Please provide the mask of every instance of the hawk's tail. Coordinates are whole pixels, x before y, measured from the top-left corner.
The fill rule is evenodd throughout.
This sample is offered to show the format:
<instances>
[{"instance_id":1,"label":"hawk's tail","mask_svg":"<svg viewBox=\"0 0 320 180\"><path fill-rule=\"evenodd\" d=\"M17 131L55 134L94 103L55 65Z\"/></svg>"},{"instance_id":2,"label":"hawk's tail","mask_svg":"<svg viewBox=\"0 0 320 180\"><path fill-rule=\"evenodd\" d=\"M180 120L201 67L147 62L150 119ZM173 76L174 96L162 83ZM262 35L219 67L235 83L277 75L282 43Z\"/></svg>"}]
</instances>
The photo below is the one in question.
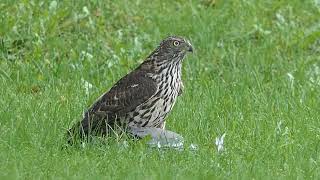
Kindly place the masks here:
<instances>
[{"instance_id":1,"label":"hawk's tail","mask_svg":"<svg viewBox=\"0 0 320 180\"><path fill-rule=\"evenodd\" d=\"M102 126L103 128L103 121L89 121L89 118L85 117L82 121L77 122L74 126L67 131L66 136L68 138L66 138L69 145L73 145L73 144L85 141L88 141L90 136L94 136L98 134L103 134L104 132Z\"/></svg>"}]
</instances>

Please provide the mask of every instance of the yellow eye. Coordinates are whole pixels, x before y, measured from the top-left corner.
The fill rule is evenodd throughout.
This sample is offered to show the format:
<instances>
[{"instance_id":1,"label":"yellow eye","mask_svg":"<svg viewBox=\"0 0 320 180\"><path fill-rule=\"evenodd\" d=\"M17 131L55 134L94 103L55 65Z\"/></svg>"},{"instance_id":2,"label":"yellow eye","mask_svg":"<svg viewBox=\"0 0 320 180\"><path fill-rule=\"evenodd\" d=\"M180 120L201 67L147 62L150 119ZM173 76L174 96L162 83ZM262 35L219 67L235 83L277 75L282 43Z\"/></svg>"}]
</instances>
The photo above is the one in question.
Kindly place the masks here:
<instances>
[{"instance_id":1,"label":"yellow eye","mask_svg":"<svg viewBox=\"0 0 320 180\"><path fill-rule=\"evenodd\" d=\"M175 46L179 46L180 44L180 42L178 41L174 41L173 44Z\"/></svg>"}]
</instances>

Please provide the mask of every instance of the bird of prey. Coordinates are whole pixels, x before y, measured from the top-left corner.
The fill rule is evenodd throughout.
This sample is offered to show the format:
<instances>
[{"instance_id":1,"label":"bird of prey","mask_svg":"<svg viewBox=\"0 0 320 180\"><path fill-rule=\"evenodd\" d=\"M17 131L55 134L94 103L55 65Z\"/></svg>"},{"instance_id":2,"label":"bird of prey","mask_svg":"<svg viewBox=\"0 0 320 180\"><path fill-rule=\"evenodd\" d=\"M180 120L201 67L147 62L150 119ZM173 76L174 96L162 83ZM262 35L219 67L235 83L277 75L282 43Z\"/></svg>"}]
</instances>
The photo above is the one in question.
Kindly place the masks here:
<instances>
[{"instance_id":1,"label":"bird of prey","mask_svg":"<svg viewBox=\"0 0 320 180\"><path fill-rule=\"evenodd\" d=\"M165 119L174 106L177 98L182 92L184 87L182 82L181 75L182 62L185 56L189 52L193 52L193 48L189 41L181 37L175 36L169 36L163 40L155 50L134 70L123 77L108 91L95 101L91 107L84 113L83 119L68 130L69 139L69 143L75 140L75 137L86 138L90 136L105 136L115 132L115 129L121 129L136 137L141 138L147 135L155 136L164 132L164 134L175 134L172 132L165 132Z\"/></svg>"}]
</instances>

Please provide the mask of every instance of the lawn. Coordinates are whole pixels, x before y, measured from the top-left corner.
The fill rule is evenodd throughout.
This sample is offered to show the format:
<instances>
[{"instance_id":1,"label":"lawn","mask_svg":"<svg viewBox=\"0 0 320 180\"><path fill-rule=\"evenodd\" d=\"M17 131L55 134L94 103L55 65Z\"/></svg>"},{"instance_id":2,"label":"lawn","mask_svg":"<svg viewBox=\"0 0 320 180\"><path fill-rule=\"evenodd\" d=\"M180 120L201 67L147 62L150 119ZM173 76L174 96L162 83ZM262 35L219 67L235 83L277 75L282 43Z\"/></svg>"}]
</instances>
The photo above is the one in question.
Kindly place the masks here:
<instances>
[{"instance_id":1,"label":"lawn","mask_svg":"<svg viewBox=\"0 0 320 180\"><path fill-rule=\"evenodd\" d=\"M52 1L24 0L16 1L0 0L0 179L221 179L320 179L320 0L273 0L269 1L257 0L198 0L176 1L164 0L158 1L138 0L134 1L118 0L109 1L89 0ZM139 65L164 38L173 34L185 37L192 42L195 52L186 58L183 65L184 94L180 97L167 120L167 129L177 132L185 138L184 149L162 149L148 147L144 141L137 142L121 139L114 139L63 149L66 130L82 116L82 112L121 77ZM225 138L219 152L215 141L224 134Z\"/></svg>"}]
</instances>

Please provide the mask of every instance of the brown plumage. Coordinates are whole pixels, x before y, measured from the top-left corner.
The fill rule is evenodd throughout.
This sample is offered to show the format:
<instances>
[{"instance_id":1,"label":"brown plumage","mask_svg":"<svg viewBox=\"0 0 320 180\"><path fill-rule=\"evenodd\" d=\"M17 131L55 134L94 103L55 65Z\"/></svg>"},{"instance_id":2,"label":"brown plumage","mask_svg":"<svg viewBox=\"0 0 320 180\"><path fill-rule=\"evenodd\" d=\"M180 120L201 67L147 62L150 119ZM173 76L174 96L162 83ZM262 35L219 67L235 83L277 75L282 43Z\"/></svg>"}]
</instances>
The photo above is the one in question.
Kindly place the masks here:
<instances>
[{"instance_id":1,"label":"brown plumage","mask_svg":"<svg viewBox=\"0 0 320 180\"><path fill-rule=\"evenodd\" d=\"M122 78L107 92L102 95L84 114L83 120L71 128L68 132L70 136L69 141L73 140L76 135L80 135L81 138L88 137L88 135L107 135L117 129L125 130L139 137L138 133L133 132L133 129L141 131L145 128L159 128L164 129L166 116L171 110L174 105L177 98L182 92L183 85L181 79L181 69L182 61L188 51L193 51L191 44L183 38L174 36L170 36L162 41L158 47L151 53L143 63L134 70Z\"/></svg>"}]
</instances>

